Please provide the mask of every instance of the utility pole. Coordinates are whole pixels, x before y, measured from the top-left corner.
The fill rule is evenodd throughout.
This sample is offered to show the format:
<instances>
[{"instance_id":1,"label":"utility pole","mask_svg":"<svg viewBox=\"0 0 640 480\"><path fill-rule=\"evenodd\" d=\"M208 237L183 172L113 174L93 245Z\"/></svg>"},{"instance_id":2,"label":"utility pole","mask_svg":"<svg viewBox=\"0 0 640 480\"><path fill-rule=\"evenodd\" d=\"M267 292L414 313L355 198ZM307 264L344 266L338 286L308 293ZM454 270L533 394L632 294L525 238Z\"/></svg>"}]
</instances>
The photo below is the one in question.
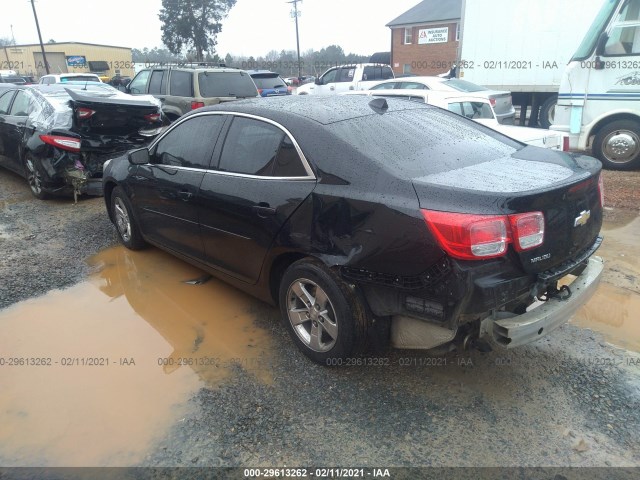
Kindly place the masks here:
<instances>
[{"instance_id":1,"label":"utility pole","mask_svg":"<svg viewBox=\"0 0 640 480\"><path fill-rule=\"evenodd\" d=\"M50 73L43 42L41 34L37 15L35 7L34 0L31 0L31 3L34 15L35 20L41 48L41 52L42 52L45 69L47 74L49 74Z\"/></svg>"},{"instance_id":2,"label":"utility pole","mask_svg":"<svg viewBox=\"0 0 640 480\"><path fill-rule=\"evenodd\" d=\"M298 75L299 82L302 76L301 73L300 52L299 39L298 18L301 12L299 12L297 7L297 3L303 0L293 0L286 3L293 3L294 9L291 15L295 18L296 34L297 53Z\"/></svg>"}]
</instances>

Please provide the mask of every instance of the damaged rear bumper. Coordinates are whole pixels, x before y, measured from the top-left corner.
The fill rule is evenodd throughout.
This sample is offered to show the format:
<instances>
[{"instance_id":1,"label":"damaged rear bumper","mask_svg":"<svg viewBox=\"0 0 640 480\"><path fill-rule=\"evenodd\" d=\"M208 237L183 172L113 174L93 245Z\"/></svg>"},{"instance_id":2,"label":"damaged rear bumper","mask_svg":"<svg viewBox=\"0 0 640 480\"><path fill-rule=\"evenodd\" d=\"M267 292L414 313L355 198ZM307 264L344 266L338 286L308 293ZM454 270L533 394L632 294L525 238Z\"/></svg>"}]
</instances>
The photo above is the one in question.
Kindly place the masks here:
<instances>
[{"instance_id":1,"label":"damaged rear bumper","mask_svg":"<svg viewBox=\"0 0 640 480\"><path fill-rule=\"evenodd\" d=\"M500 318L495 315L484 320L482 330L491 333L495 341L500 345L506 348L514 348L537 340L568 321L574 313L592 297L598 286L604 267L604 261L599 257L592 255L585 270L570 284L571 295L568 299L552 298L521 315L517 315L506 318Z\"/></svg>"}]
</instances>

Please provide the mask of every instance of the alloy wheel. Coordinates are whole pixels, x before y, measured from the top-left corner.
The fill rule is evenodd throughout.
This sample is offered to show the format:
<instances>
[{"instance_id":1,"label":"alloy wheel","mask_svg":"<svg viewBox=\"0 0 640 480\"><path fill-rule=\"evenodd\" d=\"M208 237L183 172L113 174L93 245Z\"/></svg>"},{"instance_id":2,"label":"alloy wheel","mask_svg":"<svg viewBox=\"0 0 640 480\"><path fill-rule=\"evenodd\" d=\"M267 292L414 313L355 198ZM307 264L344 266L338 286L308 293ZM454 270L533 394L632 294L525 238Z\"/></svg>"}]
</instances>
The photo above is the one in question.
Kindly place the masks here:
<instances>
[{"instance_id":1,"label":"alloy wheel","mask_svg":"<svg viewBox=\"0 0 640 480\"><path fill-rule=\"evenodd\" d=\"M124 241L126 242L130 241L131 237L131 225L129 216L125 205L123 200L119 196L114 199L114 212L115 222L119 233Z\"/></svg>"}]
</instances>

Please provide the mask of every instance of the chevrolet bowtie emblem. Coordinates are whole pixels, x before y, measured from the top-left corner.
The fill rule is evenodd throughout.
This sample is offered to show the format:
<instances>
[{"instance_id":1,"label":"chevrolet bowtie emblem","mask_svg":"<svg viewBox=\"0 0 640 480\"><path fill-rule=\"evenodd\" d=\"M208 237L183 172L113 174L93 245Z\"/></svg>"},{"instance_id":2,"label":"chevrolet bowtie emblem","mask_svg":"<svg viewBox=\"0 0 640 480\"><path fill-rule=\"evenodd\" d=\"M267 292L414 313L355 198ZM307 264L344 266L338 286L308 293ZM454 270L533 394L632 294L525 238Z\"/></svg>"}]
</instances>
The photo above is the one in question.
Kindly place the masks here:
<instances>
[{"instance_id":1,"label":"chevrolet bowtie emblem","mask_svg":"<svg viewBox=\"0 0 640 480\"><path fill-rule=\"evenodd\" d=\"M575 218L574 223L574 227L576 227L581 226L586 224L590 218L590 210L585 210L581 212L579 216Z\"/></svg>"}]
</instances>

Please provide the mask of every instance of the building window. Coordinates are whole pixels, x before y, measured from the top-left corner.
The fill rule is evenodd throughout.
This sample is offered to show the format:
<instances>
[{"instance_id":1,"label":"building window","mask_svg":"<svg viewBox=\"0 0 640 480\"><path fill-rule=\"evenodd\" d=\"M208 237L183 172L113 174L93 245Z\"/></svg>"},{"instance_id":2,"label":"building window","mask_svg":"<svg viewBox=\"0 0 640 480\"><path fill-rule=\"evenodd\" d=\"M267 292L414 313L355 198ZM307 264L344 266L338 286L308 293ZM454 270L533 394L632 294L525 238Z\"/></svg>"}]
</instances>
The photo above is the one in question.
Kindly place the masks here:
<instances>
[{"instance_id":1,"label":"building window","mask_svg":"<svg viewBox=\"0 0 640 480\"><path fill-rule=\"evenodd\" d=\"M456 25L456 29L455 40L458 41L460 40L460 23L457 23Z\"/></svg>"},{"instance_id":2,"label":"building window","mask_svg":"<svg viewBox=\"0 0 640 480\"><path fill-rule=\"evenodd\" d=\"M406 74L411 73L411 64L404 64L403 67L403 73Z\"/></svg>"},{"instance_id":3,"label":"building window","mask_svg":"<svg viewBox=\"0 0 640 480\"><path fill-rule=\"evenodd\" d=\"M412 42L412 28L410 27L405 27L404 32L404 44L411 44Z\"/></svg>"}]
</instances>

